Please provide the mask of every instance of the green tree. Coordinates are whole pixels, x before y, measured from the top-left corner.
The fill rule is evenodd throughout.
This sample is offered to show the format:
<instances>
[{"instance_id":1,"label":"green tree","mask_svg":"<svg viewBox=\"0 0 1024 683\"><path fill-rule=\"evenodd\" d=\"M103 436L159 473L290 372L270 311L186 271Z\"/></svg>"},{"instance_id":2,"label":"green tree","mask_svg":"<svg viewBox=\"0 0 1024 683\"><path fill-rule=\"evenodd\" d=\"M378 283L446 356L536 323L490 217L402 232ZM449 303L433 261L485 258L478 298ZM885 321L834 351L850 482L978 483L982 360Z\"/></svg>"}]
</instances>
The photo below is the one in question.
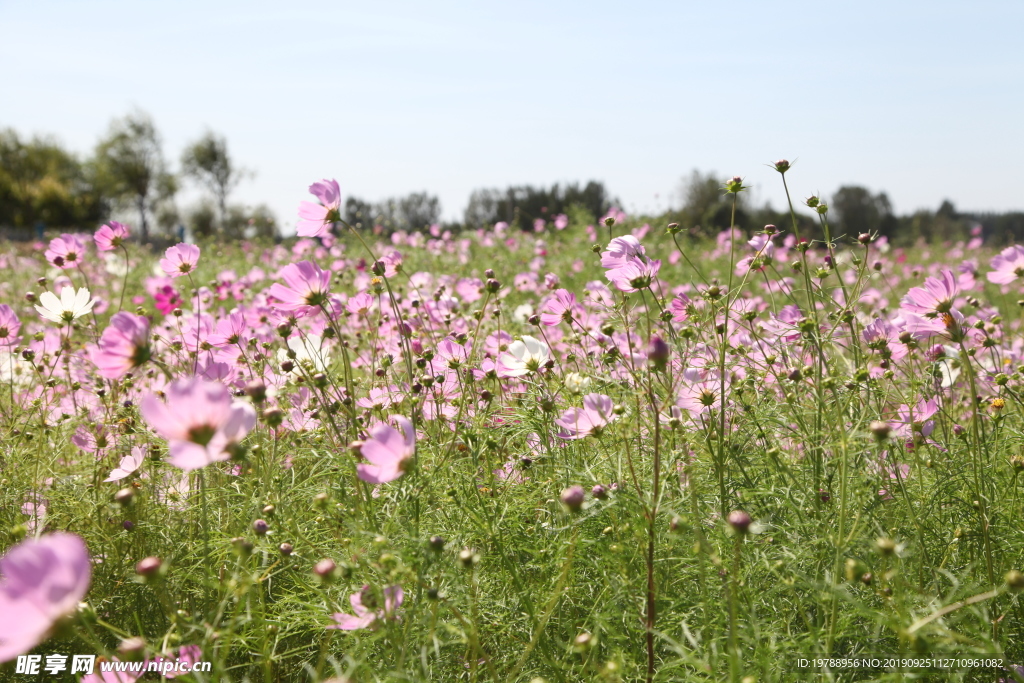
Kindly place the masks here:
<instances>
[{"instance_id":1,"label":"green tree","mask_svg":"<svg viewBox=\"0 0 1024 683\"><path fill-rule=\"evenodd\" d=\"M69 228L88 226L102 220L107 211L107 200L97 188L86 168L77 158L51 139L39 138L23 141L14 130L0 131L0 225L28 228L41 221L52 226Z\"/></svg>"},{"instance_id":2,"label":"green tree","mask_svg":"<svg viewBox=\"0 0 1024 683\"><path fill-rule=\"evenodd\" d=\"M138 111L113 121L106 136L101 139L96 148L94 160L97 178L108 193L119 200L134 206L139 215L140 239L145 243L149 238L149 215L159 201L167 199L170 191L176 189L163 157L161 141L151 118L145 113Z\"/></svg>"},{"instance_id":3,"label":"green tree","mask_svg":"<svg viewBox=\"0 0 1024 683\"><path fill-rule=\"evenodd\" d=\"M251 175L248 171L239 168L234 165L229 154L225 137L208 130L200 139L186 147L181 158L182 173L204 187L212 194L218 208L220 224L222 228L226 225L228 214L227 200L230 193L242 180Z\"/></svg>"},{"instance_id":4,"label":"green tree","mask_svg":"<svg viewBox=\"0 0 1024 683\"><path fill-rule=\"evenodd\" d=\"M879 233L892 215L891 204L885 192L874 195L866 188L859 186L841 186L833 196L829 205L831 222L838 226L839 232L833 231L834 235L843 234L854 237L863 233Z\"/></svg>"}]
</instances>

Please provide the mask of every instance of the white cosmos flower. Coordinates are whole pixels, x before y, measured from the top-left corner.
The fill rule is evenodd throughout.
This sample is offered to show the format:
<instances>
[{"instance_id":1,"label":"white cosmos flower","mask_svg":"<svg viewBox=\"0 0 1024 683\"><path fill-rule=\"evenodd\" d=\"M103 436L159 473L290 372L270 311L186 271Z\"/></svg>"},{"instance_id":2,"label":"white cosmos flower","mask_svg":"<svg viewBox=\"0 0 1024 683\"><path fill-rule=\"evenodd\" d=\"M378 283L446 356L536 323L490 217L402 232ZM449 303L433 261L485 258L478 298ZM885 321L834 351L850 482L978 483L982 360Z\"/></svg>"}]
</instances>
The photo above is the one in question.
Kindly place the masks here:
<instances>
[{"instance_id":1,"label":"white cosmos flower","mask_svg":"<svg viewBox=\"0 0 1024 683\"><path fill-rule=\"evenodd\" d=\"M575 372L570 372L564 376L564 385L569 392L575 394L580 394L589 389L591 382L590 378Z\"/></svg>"},{"instance_id":2,"label":"white cosmos flower","mask_svg":"<svg viewBox=\"0 0 1024 683\"><path fill-rule=\"evenodd\" d=\"M89 313L93 308L95 301L91 296L89 290L83 287L77 290L71 286L65 286L61 291L60 299L50 291L42 293L39 297L39 305L34 306L42 317L57 323L68 323Z\"/></svg>"},{"instance_id":3,"label":"white cosmos flower","mask_svg":"<svg viewBox=\"0 0 1024 683\"><path fill-rule=\"evenodd\" d=\"M289 349L295 352L294 364L297 366L291 371L298 374L301 370L297 367L301 364L309 370L317 372L325 372L329 361L328 349L324 348L322 337L315 335L290 337L287 343ZM287 350L283 349L278 349L278 358L281 363L288 360Z\"/></svg>"},{"instance_id":4,"label":"white cosmos flower","mask_svg":"<svg viewBox=\"0 0 1024 683\"><path fill-rule=\"evenodd\" d=\"M534 307L528 303L524 303L514 309L512 317L516 322L521 324L526 323L530 316L534 314Z\"/></svg>"},{"instance_id":5,"label":"white cosmos flower","mask_svg":"<svg viewBox=\"0 0 1024 683\"><path fill-rule=\"evenodd\" d=\"M530 336L524 336L521 340L517 340L510 344L507 351L501 354L496 365L498 377L519 377L531 373L536 372L548 362L550 355L548 347L542 342Z\"/></svg>"}]
</instances>

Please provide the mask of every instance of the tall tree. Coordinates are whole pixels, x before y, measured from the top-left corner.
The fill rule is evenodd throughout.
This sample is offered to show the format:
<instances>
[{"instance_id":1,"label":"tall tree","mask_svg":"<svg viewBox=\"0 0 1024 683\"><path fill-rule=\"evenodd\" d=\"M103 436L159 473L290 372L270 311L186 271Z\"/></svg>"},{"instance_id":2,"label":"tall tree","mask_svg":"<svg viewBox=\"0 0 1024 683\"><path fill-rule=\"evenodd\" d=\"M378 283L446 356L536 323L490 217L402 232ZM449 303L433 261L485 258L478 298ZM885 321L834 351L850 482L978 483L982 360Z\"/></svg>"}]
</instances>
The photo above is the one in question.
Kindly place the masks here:
<instances>
[{"instance_id":1,"label":"tall tree","mask_svg":"<svg viewBox=\"0 0 1024 683\"><path fill-rule=\"evenodd\" d=\"M226 224L228 213L227 200L230 192L250 173L235 166L230 158L225 137L208 130L201 138L188 146L184 151L181 159L182 173L207 188L213 196L218 208L220 222L222 227Z\"/></svg>"},{"instance_id":2,"label":"tall tree","mask_svg":"<svg viewBox=\"0 0 1024 683\"><path fill-rule=\"evenodd\" d=\"M856 236L863 233L877 233L882 229L883 225L892 214L891 204L885 193L874 195L866 188L859 186L841 186L834 195L829 205L842 232L849 236Z\"/></svg>"},{"instance_id":3,"label":"tall tree","mask_svg":"<svg viewBox=\"0 0 1024 683\"><path fill-rule=\"evenodd\" d=\"M96 148L95 157L97 176L105 187L114 197L133 204L139 215L140 241L147 242L149 238L149 228L148 215L157 201L166 195L167 191L174 186L170 179L163 156L161 142L152 119L140 110L112 122L107 135L101 139Z\"/></svg>"},{"instance_id":4,"label":"tall tree","mask_svg":"<svg viewBox=\"0 0 1024 683\"><path fill-rule=\"evenodd\" d=\"M0 134L0 225L19 227L31 227L39 222L62 228L88 227L102 219L107 210L106 199L96 188L83 166L75 156L64 149L54 140L42 138L23 140L12 130L2 130Z\"/></svg>"}]
</instances>

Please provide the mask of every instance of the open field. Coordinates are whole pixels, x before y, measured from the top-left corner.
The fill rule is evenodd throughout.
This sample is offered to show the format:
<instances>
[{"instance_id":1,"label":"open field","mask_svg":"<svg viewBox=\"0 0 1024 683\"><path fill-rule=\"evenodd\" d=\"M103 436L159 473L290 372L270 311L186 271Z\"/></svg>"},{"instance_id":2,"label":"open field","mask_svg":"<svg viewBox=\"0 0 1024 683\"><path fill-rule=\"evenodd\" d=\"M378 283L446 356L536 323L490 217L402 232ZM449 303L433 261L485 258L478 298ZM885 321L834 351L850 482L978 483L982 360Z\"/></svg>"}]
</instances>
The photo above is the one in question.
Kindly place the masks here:
<instances>
[{"instance_id":1,"label":"open field","mask_svg":"<svg viewBox=\"0 0 1024 683\"><path fill-rule=\"evenodd\" d=\"M807 245L785 224L755 235L726 231L706 239L616 216L592 225L549 222L541 234L505 227L465 233L357 234L338 223L320 239L178 246L156 256L120 238L117 227L39 244L0 244L0 550L0 661L3 680L43 680L14 672L18 654L94 654L121 662L163 656L211 662L211 672L179 676L199 681L590 681L1011 680L1010 666L1024 662L1021 604L1024 502L1018 492L1024 466L1022 285L1024 248L990 249L981 238L900 250L864 234ZM905 662L870 669L813 663L821 657L969 658L1002 666L955 666L940 672Z\"/></svg>"}]
</instances>

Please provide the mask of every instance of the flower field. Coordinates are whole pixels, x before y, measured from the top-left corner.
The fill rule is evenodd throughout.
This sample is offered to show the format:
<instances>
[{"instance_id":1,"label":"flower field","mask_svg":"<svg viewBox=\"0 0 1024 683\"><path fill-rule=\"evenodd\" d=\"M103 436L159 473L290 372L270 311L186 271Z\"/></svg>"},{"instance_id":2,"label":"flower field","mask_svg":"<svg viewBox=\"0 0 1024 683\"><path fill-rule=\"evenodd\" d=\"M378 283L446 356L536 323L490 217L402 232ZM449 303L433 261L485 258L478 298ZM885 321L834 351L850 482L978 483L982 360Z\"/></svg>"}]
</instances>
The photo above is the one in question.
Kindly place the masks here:
<instances>
[{"instance_id":1,"label":"flower field","mask_svg":"<svg viewBox=\"0 0 1024 683\"><path fill-rule=\"evenodd\" d=\"M796 220L749 235L736 228L704 236L614 212L588 226L558 215L525 231L502 224L481 231L374 234L342 223L338 183L322 180L300 208L297 240L178 244L156 254L132 242L132 228L112 221L91 234L66 234L38 244L0 244L0 644L0 678L35 681L14 668L25 654L95 654L104 662L205 660L212 671L163 675L199 681L558 681L1018 680L1024 615L1017 594L1024 586L1024 502L1018 492L1024 465L1024 247L986 244L980 231L959 242L899 248L874 235L835 235L824 203L814 197L794 203L817 220L825 240L806 240ZM999 663L943 669L906 664L927 656ZM102 673L98 667L80 681L156 680L157 674ZM897 664L846 669L836 661L888 657ZM736 177L723 188L732 198L745 189Z\"/></svg>"}]
</instances>

